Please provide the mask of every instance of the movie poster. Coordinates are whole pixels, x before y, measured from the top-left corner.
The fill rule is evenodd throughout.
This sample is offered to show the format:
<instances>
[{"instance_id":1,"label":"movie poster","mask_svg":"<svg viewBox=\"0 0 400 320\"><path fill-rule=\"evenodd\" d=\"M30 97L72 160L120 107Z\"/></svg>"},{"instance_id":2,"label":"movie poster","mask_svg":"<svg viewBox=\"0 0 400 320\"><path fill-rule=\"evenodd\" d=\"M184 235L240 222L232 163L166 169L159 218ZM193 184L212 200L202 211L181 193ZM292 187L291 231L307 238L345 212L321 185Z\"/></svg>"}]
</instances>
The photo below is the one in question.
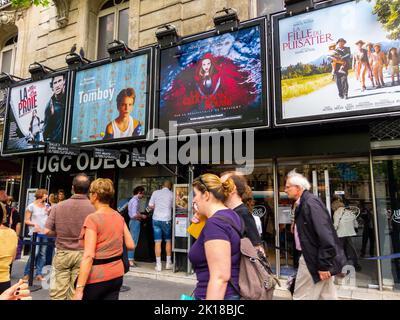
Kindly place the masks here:
<instances>
[{"instance_id":1,"label":"movie poster","mask_svg":"<svg viewBox=\"0 0 400 320\"><path fill-rule=\"evenodd\" d=\"M44 148L44 142L51 142L62 143L64 130L64 121L66 98L66 92L67 74L60 74L50 78L11 88L10 93L10 97L3 152L8 153L19 152L33 149Z\"/></svg>"},{"instance_id":2,"label":"movie poster","mask_svg":"<svg viewBox=\"0 0 400 320\"><path fill-rule=\"evenodd\" d=\"M143 54L131 58L80 71L76 74L72 116L72 124L70 138L70 143L82 143L102 141L106 142L116 140L143 137L146 133L146 128L148 101L148 54Z\"/></svg>"},{"instance_id":3,"label":"movie poster","mask_svg":"<svg viewBox=\"0 0 400 320\"><path fill-rule=\"evenodd\" d=\"M161 51L160 70L159 127L164 130L169 129L169 121L176 121L179 128L226 128L231 129L240 127L264 125L266 115L266 107L263 103L263 65L261 52L263 45L262 41L263 33L259 24L233 32L198 40Z\"/></svg>"},{"instance_id":4,"label":"movie poster","mask_svg":"<svg viewBox=\"0 0 400 320\"><path fill-rule=\"evenodd\" d=\"M279 20L279 46L281 74L281 95L282 106L278 113L282 122L333 118L387 112L400 105L399 59L400 40L388 23L385 23L385 16L380 17L375 13L380 7L375 1L361 0L344 3Z\"/></svg>"}]
</instances>

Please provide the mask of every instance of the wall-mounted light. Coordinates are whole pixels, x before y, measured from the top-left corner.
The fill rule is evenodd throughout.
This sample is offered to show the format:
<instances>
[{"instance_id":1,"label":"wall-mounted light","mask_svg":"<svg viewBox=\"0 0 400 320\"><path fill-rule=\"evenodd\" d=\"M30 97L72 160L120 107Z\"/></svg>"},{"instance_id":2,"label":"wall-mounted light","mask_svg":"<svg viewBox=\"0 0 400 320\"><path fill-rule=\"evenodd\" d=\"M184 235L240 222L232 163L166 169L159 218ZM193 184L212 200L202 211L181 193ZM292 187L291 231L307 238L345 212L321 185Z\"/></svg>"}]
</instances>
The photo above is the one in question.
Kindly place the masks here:
<instances>
[{"instance_id":1,"label":"wall-mounted light","mask_svg":"<svg viewBox=\"0 0 400 320\"><path fill-rule=\"evenodd\" d=\"M21 78L4 72L1 72L0 75L0 89L4 89L9 87L12 84L17 82L17 80L15 79L21 80L25 80Z\"/></svg>"},{"instance_id":2,"label":"wall-mounted light","mask_svg":"<svg viewBox=\"0 0 400 320\"><path fill-rule=\"evenodd\" d=\"M285 7L286 11L286 13L290 15L308 11L314 8L314 1L312 0L284 0Z\"/></svg>"},{"instance_id":3,"label":"wall-mounted light","mask_svg":"<svg viewBox=\"0 0 400 320\"><path fill-rule=\"evenodd\" d=\"M231 8L223 8L223 10L217 11L214 16L213 19L216 30L218 34L226 32L231 32L237 30L238 30L240 21L238 17L237 12L235 9Z\"/></svg>"},{"instance_id":4,"label":"wall-mounted light","mask_svg":"<svg viewBox=\"0 0 400 320\"><path fill-rule=\"evenodd\" d=\"M43 64L36 62L35 62L30 65L28 71L30 72L32 79L32 80L36 81L41 79L47 74L50 72L54 72L56 71L52 69L43 65Z\"/></svg>"},{"instance_id":5,"label":"wall-mounted light","mask_svg":"<svg viewBox=\"0 0 400 320\"><path fill-rule=\"evenodd\" d=\"M115 40L108 44L107 49L108 54L109 53L111 60L120 59L124 57L129 53L133 51L126 45L124 41L120 40Z\"/></svg>"},{"instance_id":6,"label":"wall-mounted light","mask_svg":"<svg viewBox=\"0 0 400 320\"><path fill-rule=\"evenodd\" d=\"M67 54L65 59L69 69L71 70L75 70L84 65L91 62L91 61L81 56L80 54L74 52L72 53Z\"/></svg>"},{"instance_id":7,"label":"wall-mounted light","mask_svg":"<svg viewBox=\"0 0 400 320\"><path fill-rule=\"evenodd\" d=\"M178 34L177 29L174 25L170 24L165 25L158 28L157 29L155 33L159 46L162 48L175 45L180 42L180 37Z\"/></svg>"}]
</instances>

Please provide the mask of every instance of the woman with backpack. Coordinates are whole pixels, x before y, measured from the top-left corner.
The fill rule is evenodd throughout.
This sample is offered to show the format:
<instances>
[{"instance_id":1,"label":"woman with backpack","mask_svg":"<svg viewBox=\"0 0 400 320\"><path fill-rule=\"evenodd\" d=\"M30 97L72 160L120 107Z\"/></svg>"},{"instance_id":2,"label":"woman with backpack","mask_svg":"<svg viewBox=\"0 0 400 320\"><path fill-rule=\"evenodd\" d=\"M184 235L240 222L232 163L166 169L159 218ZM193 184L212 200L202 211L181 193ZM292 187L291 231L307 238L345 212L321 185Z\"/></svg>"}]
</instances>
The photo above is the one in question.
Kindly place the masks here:
<instances>
[{"instance_id":1,"label":"woman with backpack","mask_svg":"<svg viewBox=\"0 0 400 320\"><path fill-rule=\"evenodd\" d=\"M194 192L193 205L198 214L208 217L199 237L193 245L189 253L189 258L192 264L198 280L194 293L195 299L201 300L205 299L210 300L239 300L238 287L240 259L240 236L231 225L232 221L238 228L242 228L240 218L235 212L224 205L224 202L228 196L234 189L234 181L230 178L224 182L217 176L213 174L204 174L194 180L193 184Z\"/></svg>"}]
</instances>

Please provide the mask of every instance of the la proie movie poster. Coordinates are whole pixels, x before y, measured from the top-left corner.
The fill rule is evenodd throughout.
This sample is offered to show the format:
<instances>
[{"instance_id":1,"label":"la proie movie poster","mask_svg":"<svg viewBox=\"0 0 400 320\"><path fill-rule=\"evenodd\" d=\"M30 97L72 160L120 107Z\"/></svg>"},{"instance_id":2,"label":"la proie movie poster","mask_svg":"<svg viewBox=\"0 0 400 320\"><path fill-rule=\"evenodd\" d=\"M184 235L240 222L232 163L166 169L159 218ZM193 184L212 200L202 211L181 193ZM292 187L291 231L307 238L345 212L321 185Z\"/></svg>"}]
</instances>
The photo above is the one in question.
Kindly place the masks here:
<instances>
[{"instance_id":1,"label":"la proie movie poster","mask_svg":"<svg viewBox=\"0 0 400 320\"><path fill-rule=\"evenodd\" d=\"M63 138L66 95L67 74L60 74L51 78L29 83L28 84L12 88L10 92L10 102L8 114L8 118L5 135L5 153L17 152L32 149L39 149L44 147L44 142L52 142L61 143Z\"/></svg>"},{"instance_id":2,"label":"la proie movie poster","mask_svg":"<svg viewBox=\"0 0 400 320\"><path fill-rule=\"evenodd\" d=\"M261 48L261 29L259 25L249 27L233 32L198 40L161 51L159 119L159 127L164 130L168 130L170 121L176 121L179 129L188 128L196 129L201 128L223 128L232 129L237 127L262 125L265 120L266 108L263 104L263 86Z\"/></svg>"},{"instance_id":3,"label":"la proie movie poster","mask_svg":"<svg viewBox=\"0 0 400 320\"><path fill-rule=\"evenodd\" d=\"M148 106L148 54L142 54L131 58L80 71L76 74L72 118L72 123L70 143L78 143L104 141L117 141L121 139L137 138L145 135L147 110Z\"/></svg>"},{"instance_id":4,"label":"la proie movie poster","mask_svg":"<svg viewBox=\"0 0 400 320\"><path fill-rule=\"evenodd\" d=\"M318 116L328 118L334 118L339 114L346 116L350 115L378 113L400 105L399 52L400 42L392 27L376 14L379 9L379 4L375 1L360 0L336 5L311 12L279 20L279 32L280 44L282 119L308 118Z\"/></svg>"}]
</instances>

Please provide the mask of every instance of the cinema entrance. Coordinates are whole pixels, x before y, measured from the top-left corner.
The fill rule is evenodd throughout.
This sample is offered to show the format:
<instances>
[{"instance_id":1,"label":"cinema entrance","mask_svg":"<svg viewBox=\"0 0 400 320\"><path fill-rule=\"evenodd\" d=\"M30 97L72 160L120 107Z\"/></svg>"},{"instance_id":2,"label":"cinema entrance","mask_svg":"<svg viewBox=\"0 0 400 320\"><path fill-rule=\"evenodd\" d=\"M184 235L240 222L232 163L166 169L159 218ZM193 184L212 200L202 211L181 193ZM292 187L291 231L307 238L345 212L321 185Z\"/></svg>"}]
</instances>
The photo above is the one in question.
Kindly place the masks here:
<instances>
[{"instance_id":1,"label":"cinema entrance","mask_svg":"<svg viewBox=\"0 0 400 320\"><path fill-rule=\"evenodd\" d=\"M291 225L293 221L292 202L284 191L286 175L293 169L307 177L312 186L310 191L319 197L326 205L334 222L338 222L338 214L334 215L338 201L342 201L345 207L352 215L352 219L348 221L354 228L355 234L351 236L351 245L346 245L345 249L348 265L355 268L355 281L354 285L358 287L377 288L379 284L378 267L377 261L369 258L377 255L376 226L376 219L373 207L373 198L370 161L369 157L355 157L337 158L332 157L305 158L284 158L256 160L254 172L246 177L252 189L255 202L253 214L260 217L262 224L260 232L267 248L269 260L277 274L284 277L292 275L298 266L299 253L295 248L293 233L291 231ZM197 166L195 176L205 173L211 173L220 174L225 171L236 170L234 166L225 165ZM388 184L391 180L387 178L384 183Z\"/></svg>"}]
</instances>

